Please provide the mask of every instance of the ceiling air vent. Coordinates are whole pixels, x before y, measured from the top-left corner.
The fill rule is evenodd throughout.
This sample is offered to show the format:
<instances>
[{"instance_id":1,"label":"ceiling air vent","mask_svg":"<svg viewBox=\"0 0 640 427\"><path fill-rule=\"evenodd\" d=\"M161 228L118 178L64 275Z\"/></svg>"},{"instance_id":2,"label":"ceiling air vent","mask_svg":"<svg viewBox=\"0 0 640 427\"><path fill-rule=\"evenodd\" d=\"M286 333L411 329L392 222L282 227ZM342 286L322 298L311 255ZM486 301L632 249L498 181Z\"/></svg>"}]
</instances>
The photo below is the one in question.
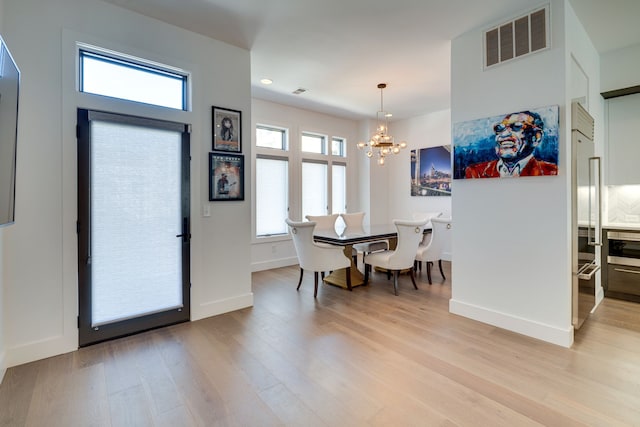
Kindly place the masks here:
<instances>
[{"instance_id":1,"label":"ceiling air vent","mask_svg":"<svg viewBox=\"0 0 640 427\"><path fill-rule=\"evenodd\" d=\"M302 93L306 92L306 89L300 88L299 88L294 91L291 93L298 95L302 94Z\"/></svg>"},{"instance_id":2,"label":"ceiling air vent","mask_svg":"<svg viewBox=\"0 0 640 427\"><path fill-rule=\"evenodd\" d=\"M496 26L484 32L484 67L486 68L545 49L550 46L549 27L549 6L548 5L510 21Z\"/></svg>"}]
</instances>

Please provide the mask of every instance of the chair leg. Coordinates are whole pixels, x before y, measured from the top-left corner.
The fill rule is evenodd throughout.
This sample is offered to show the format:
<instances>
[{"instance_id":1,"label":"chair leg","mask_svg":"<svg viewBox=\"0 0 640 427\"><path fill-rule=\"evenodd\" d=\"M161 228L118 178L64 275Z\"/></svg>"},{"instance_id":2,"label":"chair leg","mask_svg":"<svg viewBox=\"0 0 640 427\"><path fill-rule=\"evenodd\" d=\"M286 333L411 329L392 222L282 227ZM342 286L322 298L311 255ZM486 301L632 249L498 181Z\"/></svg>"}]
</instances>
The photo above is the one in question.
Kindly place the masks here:
<instances>
[{"instance_id":1,"label":"chair leg","mask_svg":"<svg viewBox=\"0 0 640 427\"><path fill-rule=\"evenodd\" d=\"M304 269L300 268L300 273L299 282L297 286L296 290L299 290L300 287L302 282L303 276L303 270Z\"/></svg>"},{"instance_id":2,"label":"chair leg","mask_svg":"<svg viewBox=\"0 0 640 427\"><path fill-rule=\"evenodd\" d=\"M351 278L351 267L347 267L346 270L346 279L347 287L349 291L352 291Z\"/></svg>"},{"instance_id":3,"label":"chair leg","mask_svg":"<svg viewBox=\"0 0 640 427\"><path fill-rule=\"evenodd\" d=\"M354 265L355 266L357 267L357 252L356 255L354 255L352 256Z\"/></svg>"},{"instance_id":4,"label":"chair leg","mask_svg":"<svg viewBox=\"0 0 640 427\"><path fill-rule=\"evenodd\" d=\"M414 287L417 291L418 288L415 279L415 274L414 269L411 269L410 272L411 279Z\"/></svg>"},{"instance_id":5,"label":"chair leg","mask_svg":"<svg viewBox=\"0 0 640 427\"><path fill-rule=\"evenodd\" d=\"M325 271L321 272L321 279L324 280L325 276L325 272L323 272ZM331 275L331 272L330 273Z\"/></svg>"},{"instance_id":6,"label":"chair leg","mask_svg":"<svg viewBox=\"0 0 640 427\"><path fill-rule=\"evenodd\" d=\"M437 262L439 262L439 269L442 276L445 281L446 279L446 278L443 271L442 265L442 261L441 259Z\"/></svg>"},{"instance_id":7,"label":"chair leg","mask_svg":"<svg viewBox=\"0 0 640 427\"><path fill-rule=\"evenodd\" d=\"M432 262L426 262L427 270L427 276L429 285L433 284L432 283L431 274L431 268Z\"/></svg>"},{"instance_id":8,"label":"chair leg","mask_svg":"<svg viewBox=\"0 0 640 427\"><path fill-rule=\"evenodd\" d=\"M395 270L393 273L394 279L394 292L397 297L398 294L398 284L399 270Z\"/></svg>"},{"instance_id":9,"label":"chair leg","mask_svg":"<svg viewBox=\"0 0 640 427\"><path fill-rule=\"evenodd\" d=\"M318 286L318 272L314 272L314 298L318 297L317 296Z\"/></svg>"},{"instance_id":10,"label":"chair leg","mask_svg":"<svg viewBox=\"0 0 640 427\"><path fill-rule=\"evenodd\" d=\"M364 276L363 285L368 285L370 266L370 265L365 263L364 266Z\"/></svg>"}]
</instances>

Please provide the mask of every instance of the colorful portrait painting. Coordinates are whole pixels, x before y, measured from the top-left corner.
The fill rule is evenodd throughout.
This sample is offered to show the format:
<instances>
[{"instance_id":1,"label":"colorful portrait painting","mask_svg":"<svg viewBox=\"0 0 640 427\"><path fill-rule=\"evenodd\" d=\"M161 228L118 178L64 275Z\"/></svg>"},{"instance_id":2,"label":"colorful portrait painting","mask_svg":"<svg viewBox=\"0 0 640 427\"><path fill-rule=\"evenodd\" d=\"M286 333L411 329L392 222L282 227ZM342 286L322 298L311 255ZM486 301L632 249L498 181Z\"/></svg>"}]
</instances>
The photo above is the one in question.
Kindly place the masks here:
<instances>
[{"instance_id":1,"label":"colorful portrait painting","mask_svg":"<svg viewBox=\"0 0 640 427\"><path fill-rule=\"evenodd\" d=\"M451 146L447 145L416 150L411 150L411 196L451 196L451 179L452 175L451 162Z\"/></svg>"},{"instance_id":2,"label":"colorful portrait painting","mask_svg":"<svg viewBox=\"0 0 640 427\"><path fill-rule=\"evenodd\" d=\"M452 137L454 149L453 163L454 169L454 179L496 178L558 175L558 147L559 107L555 105L536 109L516 111L501 115L454 124Z\"/></svg>"}]
</instances>

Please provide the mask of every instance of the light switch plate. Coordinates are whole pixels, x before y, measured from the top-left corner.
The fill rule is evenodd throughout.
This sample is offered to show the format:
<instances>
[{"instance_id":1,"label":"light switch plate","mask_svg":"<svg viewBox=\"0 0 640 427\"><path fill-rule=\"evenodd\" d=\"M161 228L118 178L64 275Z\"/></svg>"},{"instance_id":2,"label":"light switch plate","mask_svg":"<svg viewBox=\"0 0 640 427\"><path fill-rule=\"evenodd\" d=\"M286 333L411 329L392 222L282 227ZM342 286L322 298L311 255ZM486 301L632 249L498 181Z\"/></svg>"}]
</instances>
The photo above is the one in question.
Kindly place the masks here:
<instances>
[{"instance_id":1,"label":"light switch plate","mask_svg":"<svg viewBox=\"0 0 640 427\"><path fill-rule=\"evenodd\" d=\"M210 205L207 203L206 202L203 206L203 216L206 217L210 217L211 215L210 209Z\"/></svg>"}]
</instances>

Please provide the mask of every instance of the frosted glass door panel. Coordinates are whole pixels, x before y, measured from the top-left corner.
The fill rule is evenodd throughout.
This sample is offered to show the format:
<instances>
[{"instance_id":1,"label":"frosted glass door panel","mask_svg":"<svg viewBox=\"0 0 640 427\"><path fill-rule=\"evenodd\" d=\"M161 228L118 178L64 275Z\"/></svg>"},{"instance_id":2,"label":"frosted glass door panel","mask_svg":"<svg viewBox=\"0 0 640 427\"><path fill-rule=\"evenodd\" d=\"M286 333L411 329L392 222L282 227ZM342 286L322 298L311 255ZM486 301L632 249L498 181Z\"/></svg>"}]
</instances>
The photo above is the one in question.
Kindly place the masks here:
<instances>
[{"instance_id":1,"label":"frosted glass door panel","mask_svg":"<svg viewBox=\"0 0 640 427\"><path fill-rule=\"evenodd\" d=\"M109 122L91 121L91 206L92 326L96 326L182 306L182 278L181 239L176 237L182 233L180 168L181 164L181 132L171 131Z\"/></svg>"}]
</instances>

